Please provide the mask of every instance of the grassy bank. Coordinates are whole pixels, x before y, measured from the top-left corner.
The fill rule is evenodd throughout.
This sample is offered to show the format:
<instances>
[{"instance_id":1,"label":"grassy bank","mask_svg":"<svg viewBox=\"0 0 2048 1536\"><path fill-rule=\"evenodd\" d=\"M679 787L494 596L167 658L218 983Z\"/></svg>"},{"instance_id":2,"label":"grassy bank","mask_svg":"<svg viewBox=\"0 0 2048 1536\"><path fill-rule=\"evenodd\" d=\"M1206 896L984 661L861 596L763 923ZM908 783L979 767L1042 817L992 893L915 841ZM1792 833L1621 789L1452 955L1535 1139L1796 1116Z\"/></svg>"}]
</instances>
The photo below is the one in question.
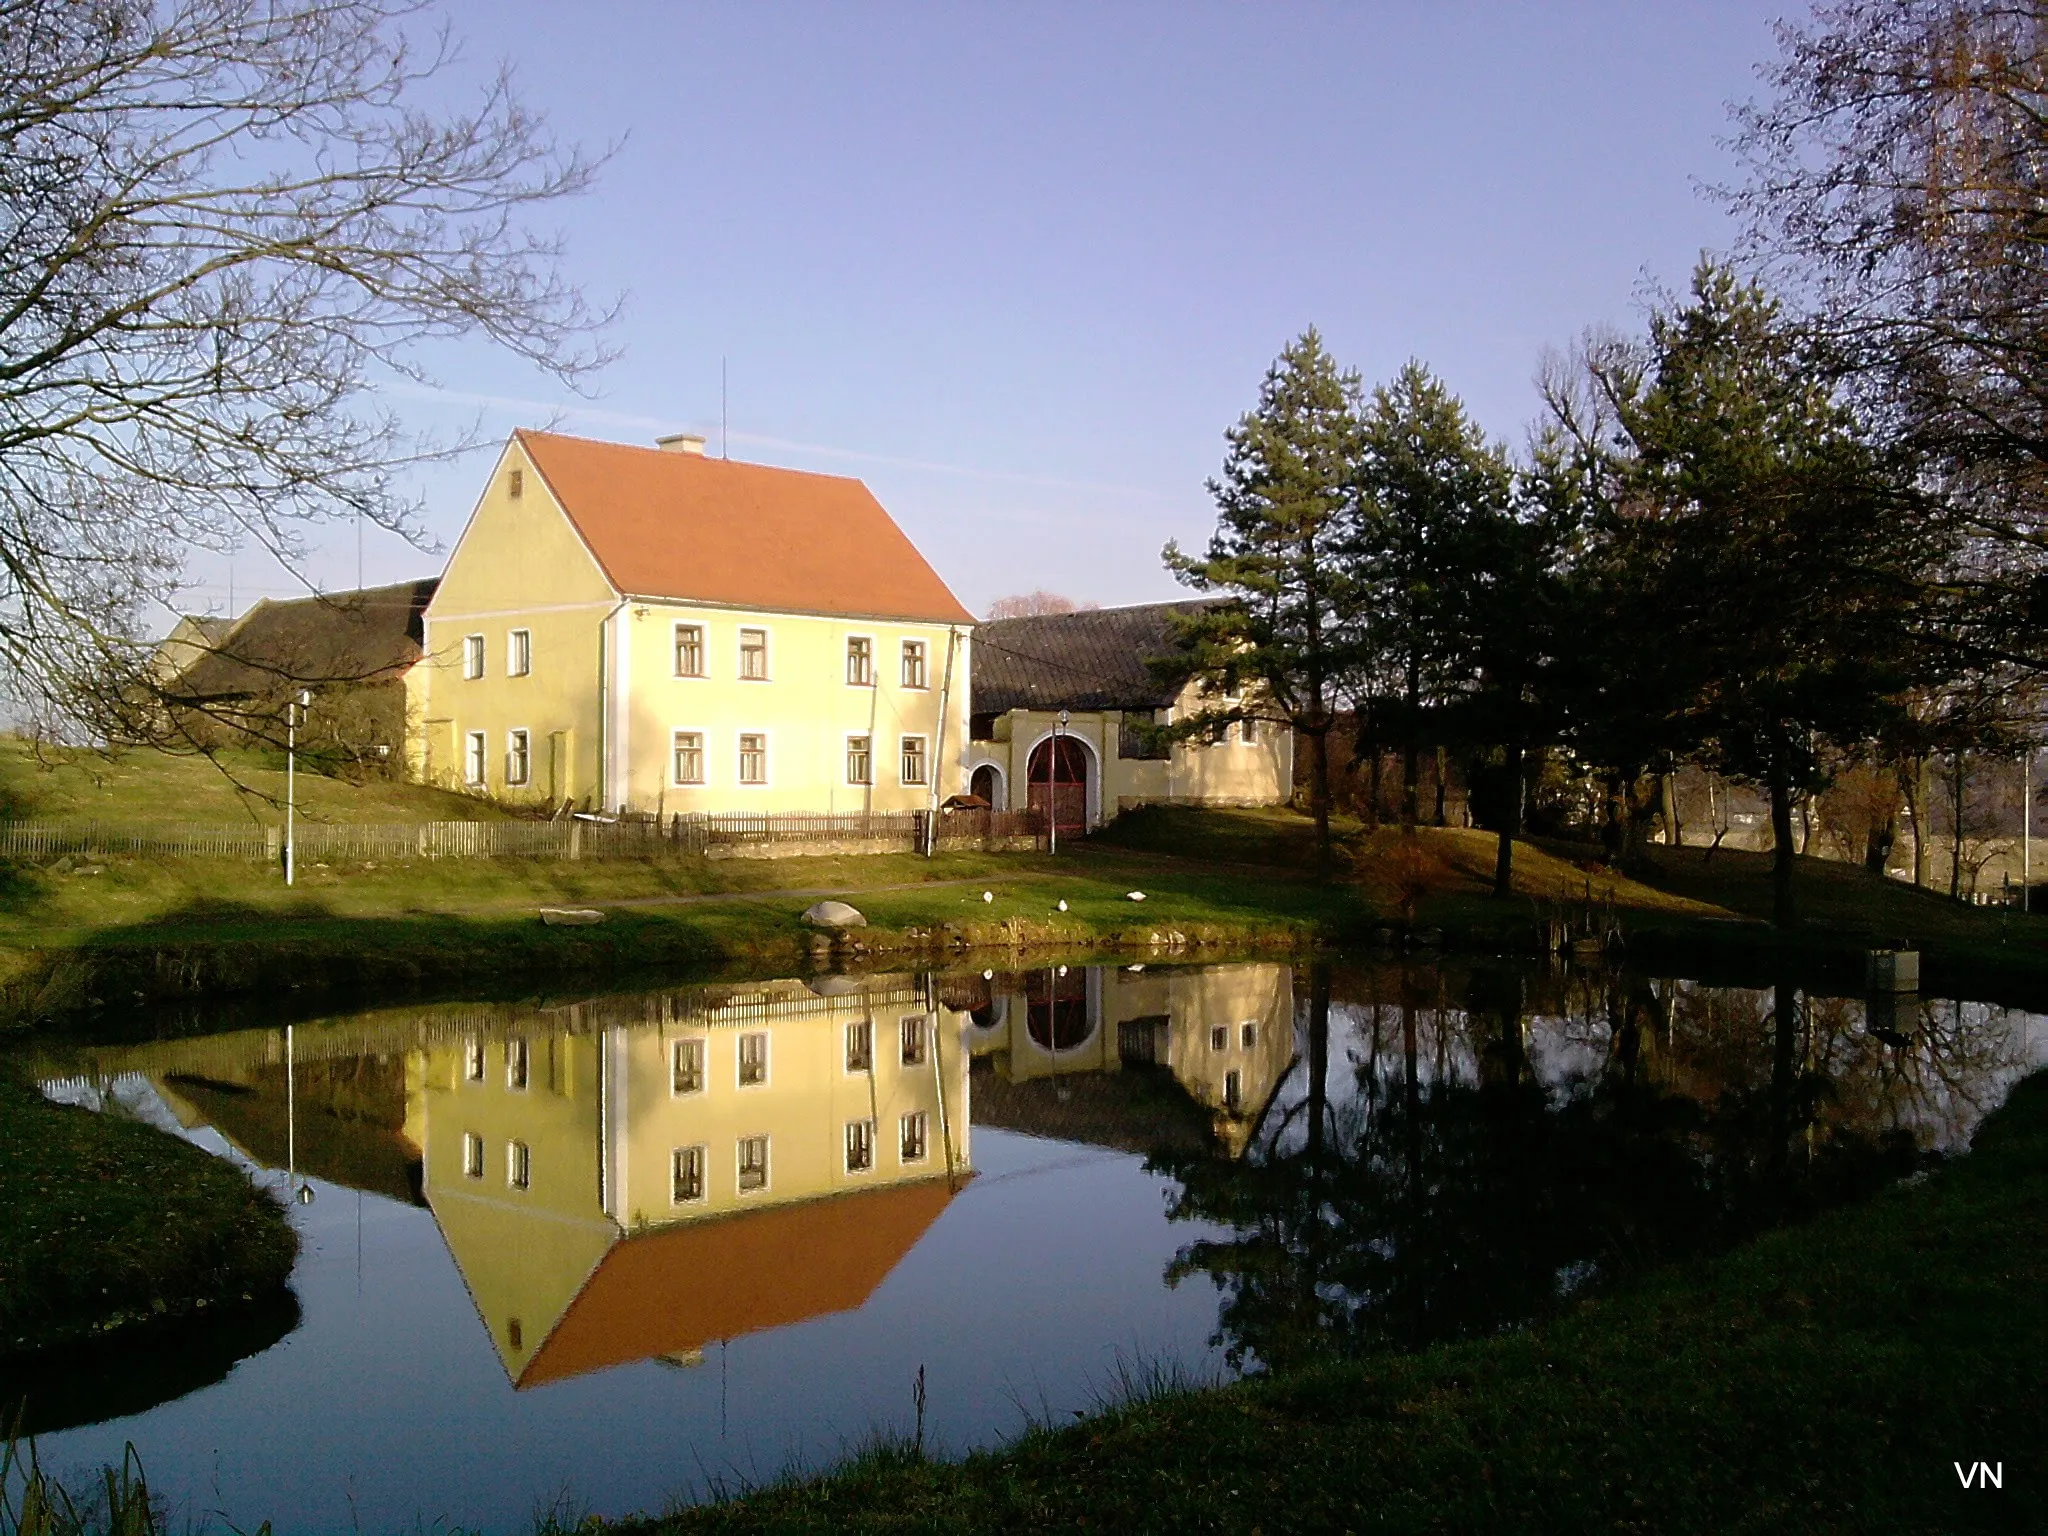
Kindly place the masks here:
<instances>
[{"instance_id":1,"label":"grassy bank","mask_svg":"<svg viewBox=\"0 0 2048 1536\"><path fill-rule=\"evenodd\" d=\"M2038 1529L2048 1457L2048 1309L2039 1304L2048 1275L2048 1073L2027 1081L1981 1129L1973 1153L1927 1177L1691 1269L1664 1273L1523 1335L1348 1362L1206 1392L1167 1394L955 1464L931 1464L906 1448L871 1454L835 1475L627 1529L670 1533L828 1530L1408 1531L1883 1532ZM1963 1491L1951 1462L2002 1464L2003 1490Z\"/></svg>"},{"instance_id":2,"label":"grassy bank","mask_svg":"<svg viewBox=\"0 0 2048 1536\"><path fill-rule=\"evenodd\" d=\"M7 1237L0 1244L0 1356L18 1355L169 1318L273 1303L284 1285L296 1253L296 1240L281 1208L232 1165L144 1123L52 1103L0 1070L0 1207Z\"/></svg>"}]
</instances>

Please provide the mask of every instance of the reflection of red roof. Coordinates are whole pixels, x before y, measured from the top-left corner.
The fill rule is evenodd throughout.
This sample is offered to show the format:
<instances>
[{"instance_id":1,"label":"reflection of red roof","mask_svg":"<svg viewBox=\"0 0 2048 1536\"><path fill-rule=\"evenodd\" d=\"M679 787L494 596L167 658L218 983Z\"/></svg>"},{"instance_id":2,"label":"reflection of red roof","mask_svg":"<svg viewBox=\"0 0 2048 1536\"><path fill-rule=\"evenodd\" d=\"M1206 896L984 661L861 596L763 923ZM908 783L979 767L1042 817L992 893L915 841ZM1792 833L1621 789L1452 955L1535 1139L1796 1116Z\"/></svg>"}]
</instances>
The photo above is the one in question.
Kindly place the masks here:
<instances>
[{"instance_id":1,"label":"reflection of red roof","mask_svg":"<svg viewBox=\"0 0 2048 1536\"><path fill-rule=\"evenodd\" d=\"M621 1240L607 1253L517 1379L520 1389L651 1357L694 1350L704 1344L860 1307L953 1198L955 1185L942 1178L675 1226Z\"/></svg>"},{"instance_id":2,"label":"reflection of red roof","mask_svg":"<svg viewBox=\"0 0 2048 1536\"><path fill-rule=\"evenodd\" d=\"M622 595L720 602L750 608L971 624L969 615L864 484L854 479L524 430L517 438L614 586Z\"/></svg>"}]
</instances>

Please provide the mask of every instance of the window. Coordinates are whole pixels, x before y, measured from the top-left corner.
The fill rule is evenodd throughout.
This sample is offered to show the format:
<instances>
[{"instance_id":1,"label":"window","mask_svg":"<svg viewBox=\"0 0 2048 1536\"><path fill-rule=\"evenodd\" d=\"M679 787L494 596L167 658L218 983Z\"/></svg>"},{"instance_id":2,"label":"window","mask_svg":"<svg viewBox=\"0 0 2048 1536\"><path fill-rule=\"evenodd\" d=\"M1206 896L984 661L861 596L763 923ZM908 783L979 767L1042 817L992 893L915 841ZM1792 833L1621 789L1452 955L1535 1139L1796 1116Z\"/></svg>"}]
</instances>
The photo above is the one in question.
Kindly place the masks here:
<instances>
[{"instance_id":1,"label":"window","mask_svg":"<svg viewBox=\"0 0 2048 1536\"><path fill-rule=\"evenodd\" d=\"M924 785L927 781L927 766L926 739L922 736L906 736L901 739L900 775L904 785Z\"/></svg>"},{"instance_id":2,"label":"window","mask_svg":"<svg viewBox=\"0 0 2048 1536\"><path fill-rule=\"evenodd\" d=\"M846 740L846 777L849 784L868 785L873 783L871 740L868 736L849 736Z\"/></svg>"},{"instance_id":3,"label":"window","mask_svg":"<svg viewBox=\"0 0 2048 1536\"><path fill-rule=\"evenodd\" d=\"M485 670L485 637L479 633L465 636L463 674L465 679L474 680L483 678Z\"/></svg>"},{"instance_id":4,"label":"window","mask_svg":"<svg viewBox=\"0 0 2048 1536\"><path fill-rule=\"evenodd\" d=\"M1226 1109L1234 1114L1242 1110L1242 1071L1233 1069L1225 1073L1224 1086L1224 1100Z\"/></svg>"},{"instance_id":5,"label":"window","mask_svg":"<svg viewBox=\"0 0 2048 1536\"><path fill-rule=\"evenodd\" d=\"M1210 1032L1210 1047L1212 1051L1226 1051L1229 1047L1229 1037L1230 1033L1228 1025L1215 1025Z\"/></svg>"},{"instance_id":6,"label":"window","mask_svg":"<svg viewBox=\"0 0 2048 1536\"><path fill-rule=\"evenodd\" d=\"M465 1044L465 1074L468 1081L482 1082L485 1075L485 1048L483 1042L472 1039Z\"/></svg>"},{"instance_id":7,"label":"window","mask_svg":"<svg viewBox=\"0 0 2048 1536\"><path fill-rule=\"evenodd\" d=\"M463 1139L463 1168L465 1176L470 1178L481 1179L484 1173L484 1145L481 1137L473 1133L465 1132Z\"/></svg>"},{"instance_id":8,"label":"window","mask_svg":"<svg viewBox=\"0 0 2048 1536\"><path fill-rule=\"evenodd\" d=\"M512 1318L507 1321L507 1338L509 1347L515 1350L523 1349L523 1333L521 1320L517 1318Z\"/></svg>"},{"instance_id":9,"label":"window","mask_svg":"<svg viewBox=\"0 0 2048 1536\"><path fill-rule=\"evenodd\" d=\"M873 1167L875 1126L873 1120L858 1120L845 1124L845 1168L848 1173L868 1172Z\"/></svg>"},{"instance_id":10,"label":"window","mask_svg":"<svg viewBox=\"0 0 2048 1536\"><path fill-rule=\"evenodd\" d=\"M874 682L873 657L873 640L867 637L855 636L847 640L846 681L851 686L872 686Z\"/></svg>"},{"instance_id":11,"label":"window","mask_svg":"<svg viewBox=\"0 0 2048 1536\"><path fill-rule=\"evenodd\" d=\"M466 782L474 787L485 783L487 749L485 732L474 731L467 734L465 761L465 772Z\"/></svg>"},{"instance_id":12,"label":"window","mask_svg":"<svg viewBox=\"0 0 2048 1536\"><path fill-rule=\"evenodd\" d=\"M1240 1036L1242 1047L1247 1050L1255 1048L1257 1042L1258 1028L1256 1023L1247 1021L1241 1025Z\"/></svg>"},{"instance_id":13,"label":"window","mask_svg":"<svg viewBox=\"0 0 2048 1536\"><path fill-rule=\"evenodd\" d=\"M672 737L673 759L673 782L679 786L703 785L704 781L704 754L702 733L690 731L676 731Z\"/></svg>"},{"instance_id":14,"label":"window","mask_svg":"<svg viewBox=\"0 0 2048 1536\"><path fill-rule=\"evenodd\" d=\"M744 785L765 785L767 781L767 737L762 734L741 734L739 738L739 782Z\"/></svg>"},{"instance_id":15,"label":"window","mask_svg":"<svg viewBox=\"0 0 2048 1536\"><path fill-rule=\"evenodd\" d=\"M677 624L674 628L674 672L677 677L701 677L705 675L705 648L703 627L696 624Z\"/></svg>"},{"instance_id":16,"label":"window","mask_svg":"<svg viewBox=\"0 0 2048 1536\"><path fill-rule=\"evenodd\" d=\"M509 499L521 499L523 492L523 470L518 468L512 468L508 474L507 494Z\"/></svg>"},{"instance_id":17,"label":"window","mask_svg":"<svg viewBox=\"0 0 2048 1536\"><path fill-rule=\"evenodd\" d=\"M1240 722L1240 739L1245 746L1257 746L1259 739L1259 725L1256 719L1247 717Z\"/></svg>"},{"instance_id":18,"label":"window","mask_svg":"<svg viewBox=\"0 0 2048 1536\"><path fill-rule=\"evenodd\" d=\"M699 1093L705 1088L707 1043L702 1037L674 1041L672 1051L672 1095L685 1095Z\"/></svg>"},{"instance_id":19,"label":"window","mask_svg":"<svg viewBox=\"0 0 2048 1536\"><path fill-rule=\"evenodd\" d=\"M517 1140L507 1143L507 1186L514 1189L525 1190L530 1188L531 1170L531 1155L528 1145Z\"/></svg>"},{"instance_id":20,"label":"window","mask_svg":"<svg viewBox=\"0 0 2048 1536\"><path fill-rule=\"evenodd\" d=\"M902 1018L900 1026L900 1053L902 1064L908 1066L923 1065L926 1055L926 1020L922 1015Z\"/></svg>"},{"instance_id":21,"label":"window","mask_svg":"<svg viewBox=\"0 0 2048 1536\"><path fill-rule=\"evenodd\" d=\"M742 1194L767 1188L769 1177L769 1137L765 1135L740 1138L737 1151L738 1173L738 1189Z\"/></svg>"},{"instance_id":22,"label":"window","mask_svg":"<svg viewBox=\"0 0 2048 1536\"><path fill-rule=\"evenodd\" d=\"M926 1112L918 1111L904 1114L899 1121L899 1160L906 1163L920 1162L926 1158L928 1150L928 1116Z\"/></svg>"},{"instance_id":23,"label":"window","mask_svg":"<svg viewBox=\"0 0 2048 1536\"><path fill-rule=\"evenodd\" d=\"M1229 734L1229 721L1219 721L1211 724L1208 728L1208 744L1213 745L1222 745L1227 743Z\"/></svg>"},{"instance_id":24,"label":"window","mask_svg":"<svg viewBox=\"0 0 2048 1536\"><path fill-rule=\"evenodd\" d=\"M848 1024L845 1033L845 1070L850 1073L866 1072L871 1070L873 1065L873 1027L871 1021L864 1020Z\"/></svg>"},{"instance_id":25,"label":"window","mask_svg":"<svg viewBox=\"0 0 2048 1536\"><path fill-rule=\"evenodd\" d=\"M753 1032L740 1035L738 1057L738 1084L743 1087L764 1085L768 1080L769 1049L769 1035L765 1032Z\"/></svg>"},{"instance_id":26,"label":"window","mask_svg":"<svg viewBox=\"0 0 2048 1536\"><path fill-rule=\"evenodd\" d=\"M524 729L513 729L508 734L508 745L506 767L506 782L508 786L523 786L529 782L531 769L530 738L529 732Z\"/></svg>"},{"instance_id":27,"label":"window","mask_svg":"<svg viewBox=\"0 0 2048 1536\"><path fill-rule=\"evenodd\" d=\"M902 687L909 689L924 689L928 687L927 655L926 643L921 640L907 640L902 643L901 666Z\"/></svg>"},{"instance_id":28,"label":"window","mask_svg":"<svg viewBox=\"0 0 2048 1536\"><path fill-rule=\"evenodd\" d=\"M514 629L508 633L507 675L516 677L529 675L531 670L531 635L528 629Z\"/></svg>"},{"instance_id":29,"label":"window","mask_svg":"<svg viewBox=\"0 0 2048 1536\"><path fill-rule=\"evenodd\" d=\"M672 1150L671 1204L683 1204L703 1200L705 1191L706 1147L700 1145Z\"/></svg>"},{"instance_id":30,"label":"window","mask_svg":"<svg viewBox=\"0 0 2048 1536\"><path fill-rule=\"evenodd\" d=\"M739 677L743 680L767 680L769 675L768 635L766 630L757 628L743 628L739 631L740 657Z\"/></svg>"},{"instance_id":31,"label":"window","mask_svg":"<svg viewBox=\"0 0 2048 1536\"><path fill-rule=\"evenodd\" d=\"M522 1091L527 1089L529 1081L530 1057L528 1042L521 1038L508 1041L506 1047L506 1078L508 1088Z\"/></svg>"}]
</instances>

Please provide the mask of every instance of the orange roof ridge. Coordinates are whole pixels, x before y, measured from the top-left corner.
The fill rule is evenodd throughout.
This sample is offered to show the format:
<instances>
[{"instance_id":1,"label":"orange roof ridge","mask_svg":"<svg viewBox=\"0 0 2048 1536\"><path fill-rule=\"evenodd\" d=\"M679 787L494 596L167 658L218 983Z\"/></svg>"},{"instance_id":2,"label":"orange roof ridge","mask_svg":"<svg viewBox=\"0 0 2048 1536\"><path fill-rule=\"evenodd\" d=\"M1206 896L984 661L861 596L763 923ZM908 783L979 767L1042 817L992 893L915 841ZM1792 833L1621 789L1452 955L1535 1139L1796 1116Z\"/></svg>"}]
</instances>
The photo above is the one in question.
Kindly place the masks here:
<instances>
[{"instance_id":1,"label":"orange roof ridge","mask_svg":"<svg viewBox=\"0 0 2048 1536\"><path fill-rule=\"evenodd\" d=\"M862 481L851 478L523 429L515 437L613 585L624 596L700 601L734 607L971 625L970 615Z\"/></svg>"}]
</instances>

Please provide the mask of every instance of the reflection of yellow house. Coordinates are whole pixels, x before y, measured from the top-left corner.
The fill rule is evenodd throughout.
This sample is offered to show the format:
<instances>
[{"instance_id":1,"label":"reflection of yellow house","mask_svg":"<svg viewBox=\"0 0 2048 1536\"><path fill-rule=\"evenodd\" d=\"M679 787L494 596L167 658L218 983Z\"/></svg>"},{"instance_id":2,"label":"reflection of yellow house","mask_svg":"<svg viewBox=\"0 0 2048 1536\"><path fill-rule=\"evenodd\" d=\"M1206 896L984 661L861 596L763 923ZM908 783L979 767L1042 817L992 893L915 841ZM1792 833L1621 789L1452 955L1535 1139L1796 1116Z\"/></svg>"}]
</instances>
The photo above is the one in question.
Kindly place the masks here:
<instances>
[{"instance_id":1,"label":"reflection of yellow house","mask_svg":"<svg viewBox=\"0 0 2048 1536\"><path fill-rule=\"evenodd\" d=\"M961 783L971 618L860 481L705 457L701 438L676 437L657 450L521 431L506 445L425 615L425 661L410 677L422 732L412 767L424 779L508 799L649 812L918 810L931 808Z\"/></svg>"},{"instance_id":2,"label":"reflection of yellow house","mask_svg":"<svg viewBox=\"0 0 2048 1536\"><path fill-rule=\"evenodd\" d=\"M1283 804L1293 792L1292 730L1278 723L1251 720L1223 727L1209 737L1158 747L1132 727L1170 724L1211 704L1193 686L1178 689L1156 681L1146 663L1173 650L1172 614L1191 604L1161 604L991 621L976 627L968 787L1000 808L1057 804L1061 829L1081 832L1140 805L1261 806Z\"/></svg>"},{"instance_id":3,"label":"reflection of yellow house","mask_svg":"<svg viewBox=\"0 0 2048 1536\"><path fill-rule=\"evenodd\" d=\"M1294 1060L1292 975L1285 965L1257 963L1181 969L1056 967L1000 977L987 1005L975 1011L970 1039L974 1056L995 1056L1004 1079L1017 1083L1069 1074L1111 1072L1138 1066L1165 1067L1193 1100L1210 1114L1212 1133L1233 1157L1242 1153Z\"/></svg>"},{"instance_id":4,"label":"reflection of yellow house","mask_svg":"<svg viewBox=\"0 0 2048 1536\"><path fill-rule=\"evenodd\" d=\"M414 1054L408 1087L407 1132L424 1153L426 1197L514 1383L522 1387L653 1355L687 1360L706 1343L860 1305L944 1207L968 1168L967 1093L959 1020L912 987L881 985L826 998L795 982L665 999L646 1023L579 1033L572 1018L558 1031L465 1040Z\"/></svg>"}]
</instances>

